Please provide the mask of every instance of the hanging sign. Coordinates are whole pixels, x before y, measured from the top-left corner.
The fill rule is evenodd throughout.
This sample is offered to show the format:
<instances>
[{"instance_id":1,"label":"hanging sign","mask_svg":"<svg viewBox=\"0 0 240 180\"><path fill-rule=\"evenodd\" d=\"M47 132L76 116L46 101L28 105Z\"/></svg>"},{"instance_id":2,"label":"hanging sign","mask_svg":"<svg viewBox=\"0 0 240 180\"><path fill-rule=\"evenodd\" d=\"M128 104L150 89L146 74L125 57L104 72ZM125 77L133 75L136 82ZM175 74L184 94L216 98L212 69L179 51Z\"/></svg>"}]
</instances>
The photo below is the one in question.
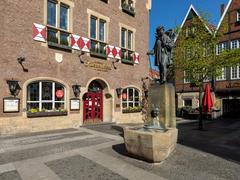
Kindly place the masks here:
<instances>
[{"instance_id":1,"label":"hanging sign","mask_svg":"<svg viewBox=\"0 0 240 180\"><path fill-rule=\"evenodd\" d=\"M64 97L64 93L63 90L57 90L56 93L56 97L59 98L63 98Z\"/></svg>"}]
</instances>

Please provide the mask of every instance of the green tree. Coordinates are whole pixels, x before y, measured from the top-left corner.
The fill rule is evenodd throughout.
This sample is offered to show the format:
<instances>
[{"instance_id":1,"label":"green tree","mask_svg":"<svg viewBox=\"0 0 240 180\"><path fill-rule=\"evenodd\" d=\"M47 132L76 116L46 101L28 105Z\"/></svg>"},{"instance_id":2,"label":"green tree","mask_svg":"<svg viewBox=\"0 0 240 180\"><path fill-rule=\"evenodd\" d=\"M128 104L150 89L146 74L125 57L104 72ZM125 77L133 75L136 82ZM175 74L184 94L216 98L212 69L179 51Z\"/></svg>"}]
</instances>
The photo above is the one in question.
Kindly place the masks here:
<instances>
[{"instance_id":1,"label":"green tree","mask_svg":"<svg viewBox=\"0 0 240 180\"><path fill-rule=\"evenodd\" d=\"M190 25L186 26L179 30L176 42L176 46L174 52L174 61L175 71L184 72L182 78L190 80L191 84L197 87L199 91L199 109L200 113L199 120L199 129L202 129L203 124L202 119L202 106L201 102L204 82L207 80L211 80L222 75L222 69L227 67L236 66L240 61L240 50L238 49L230 51L231 50L226 50L220 53L219 54L216 50L221 38L224 34L224 32L228 32L224 29L225 25L222 25L222 30L217 33L211 28L205 20L198 17L193 17L191 21Z\"/></svg>"}]
</instances>

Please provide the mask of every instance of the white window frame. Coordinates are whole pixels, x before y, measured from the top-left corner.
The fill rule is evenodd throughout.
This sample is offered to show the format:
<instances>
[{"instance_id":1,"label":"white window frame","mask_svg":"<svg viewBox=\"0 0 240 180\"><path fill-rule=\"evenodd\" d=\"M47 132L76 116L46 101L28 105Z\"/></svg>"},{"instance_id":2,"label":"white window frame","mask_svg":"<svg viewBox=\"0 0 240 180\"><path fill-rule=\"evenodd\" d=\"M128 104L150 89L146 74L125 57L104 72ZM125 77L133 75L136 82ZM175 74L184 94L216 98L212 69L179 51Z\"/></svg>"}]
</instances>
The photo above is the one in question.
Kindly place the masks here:
<instances>
[{"instance_id":1,"label":"white window frame","mask_svg":"<svg viewBox=\"0 0 240 180\"><path fill-rule=\"evenodd\" d=\"M28 90L28 86L32 84L33 83L39 83L39 100L37 101L29 101L27 98L27 106L30 103L38 103L39 105L39 111L42 111L42 103L52 103L52 110L50 110L50 112L54 110L55 108L55 103L64 103L64 109L66 110L67 105L66 104L67 101L66 100L67 96L66 98L66 88L63 84L53 81L41 80L43 81L39 80L41 81L35 81L28 84L27 89L27 94L29 93ZM42 100L42 83L44 82L48 82L52 83L52 99L50 100ZM61 84L64 88L64 101L55 101L55 83Z\"/></svg>"},{"instance_id":2,"label":"white window frame","mask_svg":"<svg viewBox=\"0 0 240 180\"><path fill-rule=\"evenodd\" d=\"M138 107L141 105L140 102L140 92L137 88L133 87L128 87L123 89L125 90L126 88L127 91L127 99L125 100L122 99L122 104L121 102L122 106L123 111L124 109L128 109L129 107L129 103L133 103L133 107ZM131 102L129 99L129 89L133 89L133 99ZM139 100L137 101L135 101L135 91L137 91L139 95ZM127 107L125 108L123 108L123 103L126 103L127 105ZM135 106L135 103L138 103L139 105L139 106Z\"/></svg>"},{"instance_id":3,"label":"white window frame","mask_svg":"<svg viewBox=\"0 0 240 180\"><path fill-rule=\"evenodd\" d=\"M239 43L240 43L238 39L234 40L232 40L231 43L231 49L238 49L239 47ZM233 44L236 43L236 47L233 47Z\"/></svg>"},{"instance_id":4,"label":"white window frame","mask_svg":"<svg viewBox=\"0 0 240 180\"><path fill-rule=\"evenodd\" d=\"M100 42L106 43L106 38L107 40L106 36L107 32L106 29L107 25L106 27L107 21L105 19L97 17L98 16L92 15L90 17L90 22L89 27L90 25L89 29L90 27L90 32L89 36L91 40L92 39ZM91 35L91 22L92 16L95 20L96 18L96 30L95 28L96 34L96 39L92 38ZM100 22L103 21L104 21L104 38L103 42L101 39L100 41Z\"/></svg>"},{"instance_id":5,"label":"white window frame","mask_svg":"<svg viewBox=\"0 0 240 180\"><path fill-rule=\"evenodd\" d=\"M216 77L216 80L219 81L226 80L227 70L226 68L222 68L222 74L220 76Z\"/></svg>"},{"instance_id":6,"label":"white window frame","mask_svg":"<svg viewBox=\"0 0 240 180\"><path fill-rule=\"evenodd\" d=\"M237 22L240 22L240 9L238 9L237 12Z\"/></svg>"},{"instance_id":7,"label":"white window frame","mask_svg":"<svg viewBox=\"0 0 240 180\"><path fill-rule=\"evenodd\" d=\"M227 49L227 42L225 41L226 42L222 42L217 45L216 50L216 54L218 55L223 52L223 51Z\"/></svg>"},{"instance_id":8,"label":"white window frame","mask_svg":"<svg viewBox=\"0 0 240 180\"><path fill-rule=\"evenodd\" d=\"M134 32L131 30L124 27L121 27L121 40L120 38L121 42L120 41L121 44L121 48L128 49L126 50L135 51L133 50L134 44ZM125 31L125 47L122 47L122 32L123 28ZM131 48L129 48L128 43L128 39L129 41L128 36L129 32L131 32Z\"/></svg>"},{"instance_id":9,"label":"white window frame","mask_svg":"<svg viewBox=\"0 0 240 180\"><path fill-rule=\"evenodd\" d=\"M238 65L234 67L231 67L231 78L232 80L239 79L240 79L240 66ZM237 77L233 77L233 68L237 68Z\"/></svg>"},{"instance_id":10,"label":"white window frame","mask_svg":"<svg viewBox=\"0 0 240 180\"><path fill-rule=\"evenodd\" d=\"M192 83L191 82L191 80L190 79L186 79L186 71L184 71L184 84Z\"/></svg>"},{"instance_id":11,"label":"white window frame","mask_svg":"<svg viewBox=\"0 0 240 180\"><path fill-rule=\"evenodd\" d=\"M136 4L136 0L133 0L133 6L131 6L135 9ZM120 1L120 7L118 8L122 9L122 0L118 0ZM129 4L129 0L126 0L126 4Z\"/></svg>"}]
</instances>

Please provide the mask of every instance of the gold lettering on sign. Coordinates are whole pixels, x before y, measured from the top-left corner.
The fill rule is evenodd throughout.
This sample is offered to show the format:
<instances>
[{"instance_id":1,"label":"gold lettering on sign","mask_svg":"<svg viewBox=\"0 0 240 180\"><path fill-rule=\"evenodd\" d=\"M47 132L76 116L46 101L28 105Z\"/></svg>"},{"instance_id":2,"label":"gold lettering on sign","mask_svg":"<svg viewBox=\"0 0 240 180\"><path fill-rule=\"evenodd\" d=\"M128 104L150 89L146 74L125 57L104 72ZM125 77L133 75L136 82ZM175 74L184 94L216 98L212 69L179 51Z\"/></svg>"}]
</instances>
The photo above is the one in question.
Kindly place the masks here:
<instances>
[{"instance_id":1,"label":"gold lettering on sign","mask_svg":"<svg viewBox=\"0 0 240 180\"><path fill-rule=\"evenodd\" d=\"M104 62L92 61L88 61L86 62L85 63L85 67L88 67L98 71L101 71L106 72L111 70L111 65L105 62L104 64Z\"/></svg>"},{"instance_id":2,"label":"gold lettering on sign","mask_svg":"<svg viewBox=\"0 0 240 180\"><path fill-rule=\"evenodd\" d=\"M230 83L225 87L228 88L239 88L240 87L240 83L236 82L234 83Z\"/></svg>"}]
</instances>

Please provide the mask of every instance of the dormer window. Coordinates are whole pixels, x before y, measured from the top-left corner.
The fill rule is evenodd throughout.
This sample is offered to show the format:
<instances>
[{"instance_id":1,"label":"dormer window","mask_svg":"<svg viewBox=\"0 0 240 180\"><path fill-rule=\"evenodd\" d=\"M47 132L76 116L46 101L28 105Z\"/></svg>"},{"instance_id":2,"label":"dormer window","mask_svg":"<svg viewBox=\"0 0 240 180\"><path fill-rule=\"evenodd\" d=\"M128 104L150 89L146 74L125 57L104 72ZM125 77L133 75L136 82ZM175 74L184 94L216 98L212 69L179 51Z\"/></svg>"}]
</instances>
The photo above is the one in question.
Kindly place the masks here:
<instances>
[{"instance_id":1,"label":"dormer window","mask_svg":"<svg viewBox=\"0 0 240 180\"><path fill-rule=\"evenodd\" d=\"M121 3L122 11L132 16L135 16L135 2L132 0L121 0Z\"/></svg>"}]
</instances>

